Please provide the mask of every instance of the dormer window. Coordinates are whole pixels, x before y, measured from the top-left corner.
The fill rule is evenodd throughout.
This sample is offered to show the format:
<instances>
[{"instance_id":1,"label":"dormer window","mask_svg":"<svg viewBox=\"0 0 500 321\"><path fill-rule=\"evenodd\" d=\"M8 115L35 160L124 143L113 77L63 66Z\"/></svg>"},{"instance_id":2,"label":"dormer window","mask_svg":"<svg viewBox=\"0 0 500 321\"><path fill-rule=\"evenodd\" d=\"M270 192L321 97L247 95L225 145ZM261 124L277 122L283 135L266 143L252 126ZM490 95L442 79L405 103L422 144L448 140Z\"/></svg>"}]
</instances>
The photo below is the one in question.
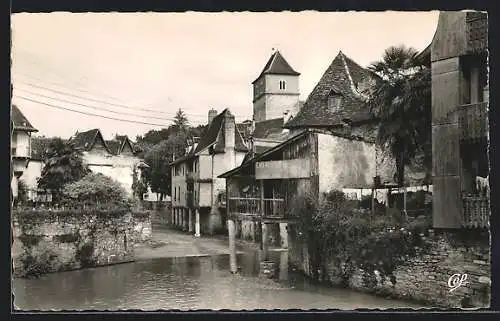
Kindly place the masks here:
<instances>
[{"instance_id":1,"label":"dormer window","mask_svg":"<svg viewBox=\"0 0 500 321\"><path fill-rule=\"evenodd\" d=\"M328 106L329 110L334 111L334 112L340 110L342 101L342 95L332 90L329 94L328 97Z\"/></svg>"},{"instance_id":2,"label":"dormer window","mask_svg":"<svg viewBox=\"0 0 500 321\"><path fill-rule=\"evenodd\" d=\"M279 84L280 90L286 90L286 82L284 80L280 80L282 81L279 81Z\"/></svg>"}]
</instances>

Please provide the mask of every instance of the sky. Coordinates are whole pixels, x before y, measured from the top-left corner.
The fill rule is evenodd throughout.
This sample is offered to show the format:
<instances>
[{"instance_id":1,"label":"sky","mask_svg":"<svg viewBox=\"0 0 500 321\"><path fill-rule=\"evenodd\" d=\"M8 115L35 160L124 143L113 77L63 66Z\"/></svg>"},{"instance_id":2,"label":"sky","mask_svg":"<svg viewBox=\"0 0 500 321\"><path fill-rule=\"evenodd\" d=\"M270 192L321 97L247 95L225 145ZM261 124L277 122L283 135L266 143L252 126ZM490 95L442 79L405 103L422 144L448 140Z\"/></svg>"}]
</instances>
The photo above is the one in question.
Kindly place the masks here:
<instances>
[{"instance_id":1,"label":"sky","mask_svg":"<svg viewBox=\"0 0 500 321\"><path fill-rule=\"evenodd\" d=\"M68 137L76 132L99 128L107 140L115 134L127 134L133 139L149 130L168 126L179 107L184 111L192 125L206 124L208 110L212 108L221 111L228 107L239 122L252 118L252 81L258 76L274 49L279 50L292 67L300 73L300 100L305 100L335 56L340 51L364 67L380 59L386 47L403 44L421 51L430 43L437 27L438 12L305 12L250 13L66 13L19 13L12 16L12 65L13 101L39 131L38 135Z\"/></svg>"}]
</instances>

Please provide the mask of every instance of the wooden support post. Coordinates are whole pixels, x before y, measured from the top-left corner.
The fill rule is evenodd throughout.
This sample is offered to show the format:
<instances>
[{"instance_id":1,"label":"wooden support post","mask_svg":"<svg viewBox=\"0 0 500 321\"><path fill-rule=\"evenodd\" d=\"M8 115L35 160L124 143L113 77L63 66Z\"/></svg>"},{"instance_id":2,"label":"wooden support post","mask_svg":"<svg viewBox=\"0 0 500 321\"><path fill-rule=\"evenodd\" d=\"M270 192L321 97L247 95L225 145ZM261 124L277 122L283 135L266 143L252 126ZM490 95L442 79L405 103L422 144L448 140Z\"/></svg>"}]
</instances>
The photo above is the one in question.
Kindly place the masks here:
<instances>
[{"instance_id":1,"label":"wooden support post","mask_svg":"<svg viewBox=\"0 0 500 321\"><path fill-rule=\"evenodd\" d=\"M200 209L196 208L195 213L195 237L200 237L200 215L199 210Z\"/></svg>"},{"instance_id":2,"label":"wooden support post","mask_svg":"<svg viewBox=\"0 0 500 321\"><path fill-rule=\"evenodd\" d=\"M188 231L192 233L193 231L193 216L192 209L190 208L188 208Z\"/></svg>"},{"instance_id":3,"label":"wooden support post","mask_svg":"<svg viewBox=\"0 0 500 321\"><path fill-rule=\"evenodd\" d=\"M268 260L269 242L268 227L266 223L262 222L262 252L263 254L262 259L263 261L267 261Z\"/></svg>"},{"instance_id":4,"label":"wooden support post","mask_svg":"<svg viewBox=\"0 0 500 321\"><path fill-rule=\"evenodd\" d=\"M227 222L228 231L229 239L230 264L230 270L232 274L237 273L237 261L236 256L235 227L235 223L233 219L228 219Z\"/></svg>"}]
</instances>

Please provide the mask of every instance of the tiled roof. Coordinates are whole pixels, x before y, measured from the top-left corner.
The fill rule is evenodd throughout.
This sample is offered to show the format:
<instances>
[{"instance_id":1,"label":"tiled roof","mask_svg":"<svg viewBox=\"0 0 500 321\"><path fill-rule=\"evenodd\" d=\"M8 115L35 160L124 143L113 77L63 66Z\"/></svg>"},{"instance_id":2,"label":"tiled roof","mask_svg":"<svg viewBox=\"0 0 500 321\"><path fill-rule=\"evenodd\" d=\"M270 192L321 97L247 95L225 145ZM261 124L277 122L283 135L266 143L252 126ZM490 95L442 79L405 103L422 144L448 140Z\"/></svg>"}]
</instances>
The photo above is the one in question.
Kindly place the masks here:
<instances>
[{"instance_id":1,"label":"tiled roof","mask_svg":"<svg viewBox=\"0 0 500 321\"><path fill-rule=\"evenodd\" d=\"M341 52L340 51L310 94L300 111L289 121L284 125L286 128L301 127L333 127L342 125L346 122L357 122L371 120L372 116L366 101L366 90L380 79L376 74L369 70L360 66ZM341 95L342 99L340 110L336 112L328 108L328 97L332 91L336 94Z\"/></svg>"},{"instance_id":2,"label":"tiled roof","mask_svg":"<svg viewBox=\"0 0 500 321\"><path fill-rule=\"evenodd\" d=\"M215 117L210 124L206 127L201 136L201 140L194 151L195 154L200 152L206 148L215 144L215 149L223 151L225 145L223 135L224 130L225 118L226 114L231 112L227 109L226 109ZM235 124L235 150L240 151L248 151L248 150L240 133L237 126Z\"/></svg>"},{"instance_id":3,"label":"tiled roof","mask_svg":"<svg viewBox=\"0 0 500 321\"><path fill-rule=\"evenodd\" d=\"M77 132L74 136L70 138L69 143L73 144L74 148L86 151L90 151L94 145L99 136L104 143L104 146L109 153L113 155L119 155L123 149L124 145L128 142L132 148L133 152L137 152L137 148L134 145L126 135L117 135L115 140L104 140L102 135L99 129L93 129L83 132Z\"/></svg>"},{"instance_id":4,"label":"tiled roof","mask_svg":"<svg viewBox=\"0 0 500 321\"><path fill-rule=\"evenodd\" d=\"M19 130L23 130L28 131L37 132L38 130L34 128L21 111L16 105L12 104L11 114L11 118L14 129Z\"/></svg>"},{"instance_id":5,"label":"tiled roof","mask_svg":"<svg viewBox=\"0 0 500 321\"><path fill-rule=\"evenodd\" d=\"M253 133L253 137L256 138L262 138L260 139L270 138L275 135L283 133L284 118L275 118L277 119L273 119L257 122L255 124L255 128Z\"/></svg>"},{"instance_id":6,"label":"tiled roof","mask_svg":"<svg viewBox=\"0 0 500 321\"><path fill-rule=\"evenodd\" d=\"M117 155L119 154L122 144L120 141L114 140L107 140L105 141L108 148L112 154Z\"/></svg>"},{"instance_id":7,"label":"tiled roof","mask_svg":"<svg viewBox=\"0 0 500 321\"><path fill-rule=\"evenodd\" d=\"M294 70L284 58L279 51L275 51L271 56L260 74L253 83L264 75L267 74L290 75L300 75L300 73Z\"/></svg>"}]
</instances>

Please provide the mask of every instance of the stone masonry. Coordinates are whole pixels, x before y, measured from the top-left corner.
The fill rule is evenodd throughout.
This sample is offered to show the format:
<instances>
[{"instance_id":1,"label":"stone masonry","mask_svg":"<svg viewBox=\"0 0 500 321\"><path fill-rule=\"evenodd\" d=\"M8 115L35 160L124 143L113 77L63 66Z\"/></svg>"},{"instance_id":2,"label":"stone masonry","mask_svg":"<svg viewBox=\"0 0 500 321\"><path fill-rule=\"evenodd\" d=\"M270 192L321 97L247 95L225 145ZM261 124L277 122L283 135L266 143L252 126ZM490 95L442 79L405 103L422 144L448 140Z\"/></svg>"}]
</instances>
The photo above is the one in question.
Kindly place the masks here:
<instances>
[{"instance_id":1,"label":"stone masonry","mask_svg":"<svg viewBox=\"0 0 500 321\"><path fill-rule=\"evenodd\" d=\"M14 266L14 276L20 277L32 274L39 274L126 262L134 260L134 246L139 243L145 241L151 237L151 221L148 213L129 213L108 215L85 213L44 213L38 216L36 212L28 215L13 215L14 223L12 255Z\"/></svg>"}]
</instances>

